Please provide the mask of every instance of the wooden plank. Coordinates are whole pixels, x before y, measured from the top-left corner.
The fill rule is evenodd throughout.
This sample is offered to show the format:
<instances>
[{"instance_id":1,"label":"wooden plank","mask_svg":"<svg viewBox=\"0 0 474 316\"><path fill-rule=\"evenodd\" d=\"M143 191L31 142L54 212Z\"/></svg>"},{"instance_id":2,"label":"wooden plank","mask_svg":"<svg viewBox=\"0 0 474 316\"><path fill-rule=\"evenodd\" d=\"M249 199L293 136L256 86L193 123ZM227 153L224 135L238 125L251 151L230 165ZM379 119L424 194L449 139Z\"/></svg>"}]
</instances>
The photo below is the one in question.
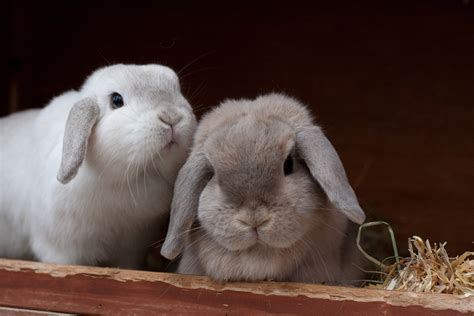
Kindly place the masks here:
<instances>
[{"instance_id":1,"label":"wooden plank","mask_svg":"<svg viewBox=\"0 0 474 316\"><path fill-rule=\"evenodd\" d=\"M14 316L37 316L42 315L57 316L61 316L74 315L76 314L55 313L47 311L29 310L31 309L16 308L0 307L0 315L5 316L9 315Z\"/></svg>"},{"instance_id":2,"label":"wooden plank","mask_svg":"<svg viewBox=\"0 0 474 316\"><path fill-rule=\"evenodd\" d=\"M474 298L459 298L451 295L425 294L304 284L267 282L253 283L215 283L205 277L105 268L55 265L42 263L10 260L0 260L0 306L70 313L89 314L125 314L148 315L156 313L165 314L204 314L208 315L221 314L266 314L273 313L296 314L313 314L317 312L326 315L364 314L407 315L454 315L474 312Z\"/></svg>"}]
</instances>

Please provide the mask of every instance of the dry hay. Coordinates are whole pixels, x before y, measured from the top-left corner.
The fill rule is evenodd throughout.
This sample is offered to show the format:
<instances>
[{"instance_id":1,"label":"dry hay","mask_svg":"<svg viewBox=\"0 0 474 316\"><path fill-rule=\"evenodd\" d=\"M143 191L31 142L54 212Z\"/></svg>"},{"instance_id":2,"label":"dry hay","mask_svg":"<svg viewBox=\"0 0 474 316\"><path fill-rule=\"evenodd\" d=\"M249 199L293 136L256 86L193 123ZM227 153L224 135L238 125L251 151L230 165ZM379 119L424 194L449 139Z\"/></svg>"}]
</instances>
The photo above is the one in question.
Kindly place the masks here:
<instances>
[{"instance_id":1,"label":"dry hay","mask_svg":"<svg viewBox=\"0 0 474 316\"><path fill-rule=\"evenodd\" d=\"M453 294L462 297L474 296L474 252L468 251L457 257L449 257L445 248L447 242L431 245L429 240L424 241L418 235L408 239L408 248L410 256L406 258L400 258L395 251L396 262L388 266L378 261L381 270L382 280L376 284L369 285L369 287L382 289L421 292ZM393 232L388 224L382 223L387 225L393 238ZM368 259L375 262L374 258L368 256ZM363 253L367 256L367 254L360 248ZM395 243L393 248L396 249Z\"/></svg>"}]
</instances>

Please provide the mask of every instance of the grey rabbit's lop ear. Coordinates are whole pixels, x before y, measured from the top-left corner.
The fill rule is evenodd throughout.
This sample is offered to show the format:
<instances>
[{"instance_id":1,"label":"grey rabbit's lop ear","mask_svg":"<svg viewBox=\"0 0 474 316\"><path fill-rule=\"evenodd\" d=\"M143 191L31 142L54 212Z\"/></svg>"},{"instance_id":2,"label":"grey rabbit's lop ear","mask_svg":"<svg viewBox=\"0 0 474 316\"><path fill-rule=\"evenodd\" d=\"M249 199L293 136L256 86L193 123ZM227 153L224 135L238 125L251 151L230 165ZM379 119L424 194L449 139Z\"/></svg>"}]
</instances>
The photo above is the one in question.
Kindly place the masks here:
<instances>
[{"instance_id":1,"label":"grey rabbit's lop ear","mask_svg":"<svg viewBox=\"0 0 474 316\"><path fill-rule=\"evenodd\" d=\"M336 151L330 142L325 136L319 127L315 126L301 129L297 134L297 148L300 154L305 161L313 178L317 180L326 194L332 204L352 221L358 224L362 224L365 219L365 215L358 202L355 194L349 183L343 166Z\"/></svg>"},{"instance_id":2,"label":"grey rabbit's lop ear","mask_svg":"<svg viewBox=\"0 0 474 316\"><path fill-rule=\"evenodd\" d=\"M198 152L191 155L179 172L175 185L174 193L171 208L170 221L165 241L161 249L161 255L171 260L177 257L181 252L184 246L184 242L186 233L191 228L196 216L198 208L200 195L212 175L212 170L209 162L204 153Z\"/></svg>"},{"instance_id":3,"label":"grey rabbit's lop ear","mask_svg":"<svg viewBox=\"0 0 474 316\"><path fill-rule=\"evenodd\" d=\"M61 164L57 176L58 181L65 184L71 181L75 176L85 157L88 140L93 128L99 117L100 111L95 98L85 98L74 104L69 113L65 128L63 144Z\"/></svg>"}]
</instances>

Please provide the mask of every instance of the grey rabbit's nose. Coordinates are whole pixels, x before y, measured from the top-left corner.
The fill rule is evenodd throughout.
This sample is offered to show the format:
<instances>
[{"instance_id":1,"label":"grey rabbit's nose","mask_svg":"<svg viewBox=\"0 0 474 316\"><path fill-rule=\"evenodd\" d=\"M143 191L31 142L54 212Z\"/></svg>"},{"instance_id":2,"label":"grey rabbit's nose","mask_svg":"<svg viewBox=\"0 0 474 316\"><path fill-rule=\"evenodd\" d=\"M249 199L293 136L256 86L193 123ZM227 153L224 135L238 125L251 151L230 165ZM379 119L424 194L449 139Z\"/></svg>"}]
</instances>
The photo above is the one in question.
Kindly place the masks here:
<instances>
[{"instance_id":1,"label":"grey rabbit's nose","mask_svg":"<svg viewBox=\"0 0 474 316\"><path fill-rule=\"evenodd\" d=\"M257 228L261 226L262 226L270 221L270 218L263 219L259 220L252 220L244 218L239 218L238 221L243 224L247 226L249 226L253 228Z\"/></svg>"},{"instance_id":2,"label":"grey rabbit's nose","mask_svg":"<svg viewBox=\"0 0 474 316\"><path fill-rule=\"evenodd\" d=\"M176 125L182 118L182 116L177 114L171 114L171 115L167 113L161 113L157 115L159 120L167 125L172 126Z\"/></svg>"}]
</instances>

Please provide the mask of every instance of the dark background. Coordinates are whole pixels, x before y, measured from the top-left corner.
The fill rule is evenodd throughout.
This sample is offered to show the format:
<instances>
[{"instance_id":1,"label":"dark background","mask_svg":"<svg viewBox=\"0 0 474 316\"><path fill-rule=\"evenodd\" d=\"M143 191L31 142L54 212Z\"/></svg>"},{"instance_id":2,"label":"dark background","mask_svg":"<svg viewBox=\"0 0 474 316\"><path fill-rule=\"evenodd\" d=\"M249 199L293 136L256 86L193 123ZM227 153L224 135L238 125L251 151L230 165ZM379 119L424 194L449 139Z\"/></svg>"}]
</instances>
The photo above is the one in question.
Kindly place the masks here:
<instances>
[{"instance_id":1,"label":"dark background","mask_svg":"<svg viewBox=\"0 0 474 316\"><path fill-rule=\"evenodd\" d=\"M271 2L248 6L189 4L170 4L164 1L148 2L70 2L66 4L48 4L42 1L9 3L2 15L2 27L7 28L7 38L2 41L0 81L1 115L27 108L44 106L52 97L72 88L79 88L86 76L95 69L110 63L159 63L167 65L179 72L184 92L199 115L226 98L253 97L266 92L281 91L299 98L310 106L340 154L364 209L392 223L402 248L406 248L406 238L414 234L435 241L448 241L448 251L453 255L474 248L474 76L474 4L468 0L460 1L345 1L341 0L304 6L296 2Z\"/></svg>"}]
</instances>

